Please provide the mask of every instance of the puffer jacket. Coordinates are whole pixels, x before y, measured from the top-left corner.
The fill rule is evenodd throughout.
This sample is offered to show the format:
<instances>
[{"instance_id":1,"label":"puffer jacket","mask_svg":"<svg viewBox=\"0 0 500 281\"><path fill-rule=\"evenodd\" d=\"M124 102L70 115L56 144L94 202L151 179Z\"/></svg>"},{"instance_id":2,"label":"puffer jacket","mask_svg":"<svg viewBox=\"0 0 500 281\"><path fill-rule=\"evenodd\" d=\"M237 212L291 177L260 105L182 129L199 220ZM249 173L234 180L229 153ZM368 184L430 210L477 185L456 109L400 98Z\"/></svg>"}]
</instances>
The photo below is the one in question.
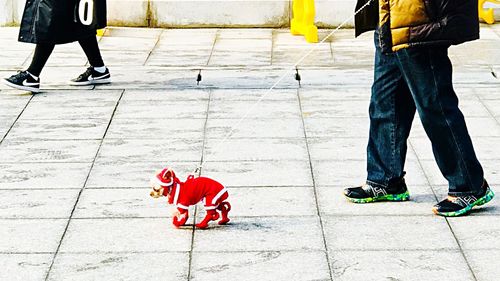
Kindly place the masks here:
<instances>
[{"instance_id":1,"label":"puffer jacket","mask_svg":"<svg viewBox=\"0 0 500 281\"><path fill-rule=\"evenodd\" d=\"M106 26L106 0L26 0L23 16L21 22L20 31L18 40L22 42L33 43L39 43L62 44L80 40L96 34L96 30ZM88 8L93 6L93 10Z\"/></svg>"},{"instance_id":2,"label":"puffer jacket","mask_svg":"<svg viewBox=\"0 0 500 281\"><path fill-rule=\"evenodd\" d=\"M385 53L415 46L428 45L454 45L479 38L479 22L477 8L477 0L358 0L356 7L357 10L370 1L373 1L355 17L356 37L364 32L378 28L380 36L380 47Z\"/></svg>"}]
</instances>

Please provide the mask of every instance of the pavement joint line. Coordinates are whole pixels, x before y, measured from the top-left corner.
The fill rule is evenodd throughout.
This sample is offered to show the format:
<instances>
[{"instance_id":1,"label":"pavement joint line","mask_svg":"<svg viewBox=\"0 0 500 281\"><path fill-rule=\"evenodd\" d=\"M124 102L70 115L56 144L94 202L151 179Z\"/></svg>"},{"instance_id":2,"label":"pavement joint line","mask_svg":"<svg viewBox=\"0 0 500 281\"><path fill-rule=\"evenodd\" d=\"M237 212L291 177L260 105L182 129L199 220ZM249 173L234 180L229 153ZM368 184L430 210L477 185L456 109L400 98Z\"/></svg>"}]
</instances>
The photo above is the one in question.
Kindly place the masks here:
<instances>
[{"instance_id":1,"label":"pavement joint line","mask_svg":"<svg viewBox=\"0 0 500 281\"><path fill-rule=\"evenodd\" d=\"M276 31L277 30L273 29L271 31L271 45L270 62L270 66L272 66L273 65L274 57L275 44L276 36Z\"/></svg>"},{"instance_id":2,"label":"pavement joint line","mask_svg":"<svg viewBox=\"0 0 500 281\"><path fill-rule=\"evenodd\" d=\"M297 95L297 99L299 111L302 120L302 124L305 144L307 150L309 166L313 187L313 191L315 202L317 214L316 215L319 221L320 226L322 235L323 244L325 251L325 256L328 268L329 275L331 280L333 281L333 272L330 260L330 257L326 235L318 198L316 182L315 181L314 171L309 145L306 127L305 122L303 115L302 104L300 94L300 89L296 90Z\"/></svg>"},{"instance_id":3,"label":"pavement joint line","mask_svg":"<svg viewBox=\"0 0 500 281\"><path fill-rule=\"evenodd\" d=\"M226 185L227 188L234 189L239 189L250 188L255 189L276 188L310 188L313 186L303 185L260 185L262 186L254 185ZM88 187L85 189L92 189L96 190L107 189L150 189L150 187L141 186L133 187L107 187L103 186L105 187ZM26 188L21 189L19 188L15 189L11 188L0 188L0 190L26 190ZM51 188L50 189L78 189L76 188ZM47 190L48 188L32 188L34 189Z\"/></svg>"},{"instance_id":4,"label":"pavement joint line","mask_svg":"<svg viewBox=\"0 0 500 281\"><path fill-rule=\"evenodd\" d=\"M52 138L45 138L41 137L37 138L17 137L13 137L15 138L10 138L7 140L12 141L18 142L25 141L43 142L47 141L51 142L55 142L62 141L60 142L69 141L73 142L82 141L98 141L101 139L97 138L90 138L72 139Z\"/></svg>"},{"instance_id":5,"label":"pavement joint line","mask_svg":"<svg viewBox=\"0 0 500 281\"><path fill-rule=\"evenodd\" d=\"M161 37L165 30L166 29L160 29L162 30L158 33L155 44L154 45L151 50L149 50L148 54L142 66L146 66L147 63L150 57L155 50L160 41ZM148 0L148 6L150 2Z\"/></svg>"},{"instance_id":6,"label":"pavement joint line","mask_svg":"<svg viewBox=\"0 0 500 281\"><path fill-rule=\"evenodd\" d=\"M479 101L484 108L485 108L489 115L495 122L498 126L500 126L500 122L499 121L494 114L484 102L481 98L477 93L478 92L474 91L476 96L478 97ZM497 137L490 137L493 138L499 138Z\"/></svg>"},{"instance_id":7,"label":"pavement joint line","mask_svg":"<svg viewBox=\"0 0 500 281\"><path fill-rule=\"evenodd\" d=\"M379 249L375 248L371 249L361 248L337 248L336 251L351 252L428 252L438 252L459 253L459 249L449 248L441 248L433 249L425 248L417 249L405 248L383 249ZM147 251L101 251L97 252L73 251L68 251L60 252L61 255L93 255L98 254L107 255L130 254L136 254L140 255L151 254L184 253L186 254L190 251L170 250L151 250ZM277 250L222 250L218 251L212 250L195 251L199 254L224 253L269 253L273 252L290 253L302 253L306 252L327 253L323 250L310 249L308 250L286 249L281 249ZM55 252L8 252L10 251L2 252L0 250L0 255L45 255L52 254ZM499 251L499 249L470 249L470 251L480 252L487 251Z\"/></svg>"},{"instance_id":8,"label":"pavement joint line","mask_svg":"<svg viewBox=\"0 0 500 281\"><path fill-rule=\"evenodd\" d=\"M198 86L194 85L182 85L182 89L189 90L235 90L235 89L244 91L245 90L263 90L270 89L267 87L236 87L238 88L223 86L206 86L202 85ZM124 90L124 89L133 91L142 90L149 90L153 91L156 90L160 91L165 90L180 90L179 86L170 86L166 86L150 87L146 88L142 87L114 88L102 88L98 90L100 91L105 89L108 90ZM330 89L327 87L312 87L308 85L302 85L302 89L309 90L323 90ZM343 84L341 85L337 85L337 87L342 87L348 89L353 88L357 88L361 85L357 84ZM285 87L283 86L275 87L274 90L295 90L296 88L291 85ZM44 91L61 90L67 91L71 91L71 88L44 88ZM500 83L490 84L483 84L489 86L493 86L500 85ZM463 85L469 85L473 86L475 84L472 83L468 84L461 84ZM363 86L370 87L370 84L364 84ZM460 84L461 83L455 83L455 86ZM195 70L199 72L199 69Z\"/></svg>"},{"instance_id":9,"label":"pavement joint line","mask_svg":"<svg viewBox=\"0 0 500 281\"><path fill-rule=\"evenodd\" d=\"M329 213L321 212L322 216L330 218L341 217L392 217L401 217L410 218L421 217L419 218L429 217L436 218L436 215L427 214L365 214L337 213L333 214ZM77 217L73 217L72 220L117 220L134 219L132 220L148 219L152 220L157 219L171 218L172 216L162 215L160 216L112 216L102 217L104 216L88 217L83 216ZM248 220L260 218L277 219L310 218L314 218L319 215L294 215L278 214L276 215L265 215L261 216L247 215L237 215L231 217L236 217L241 219ZM0 217L0 220L18 220L16 219L31 220L41 219L50 220L57 220L68 219L68 217L43 217L39 218L35 217L31 218L32 217L20 218L22 217L12 218L4 218ZM500 214L492 215L491 214L487 215L482 215L481 216L488 216L495 217L500 216ZM190 217L195 217L195 214Z\"/></svg>"},{"instance_id":10,"label":"pavement joint line","mask_svg":"<svg viewBox=\"0 0 500 281\"><path fill-rule=\"evenodd\" d=\"M32 100L34 96L34 94L32 94L21 111L17 116L13 122L0 141L0 147L6 139L9 134L20 118L25 111L28 106Z\"/></svg>"},{"instance_id":11,"label":"pavement joint line","mask_svg":"<svg viewBox=\"0 0 500 281\"><path fill-rule=\"evenodd\" d=\"M448 217L443 217L443 218L447 225L457 245L461 255L463 258L472 276L475 281L479 281L468 259L467 258L458 238L451 225ZM437 202L439 202L439 199L436 192L434 188L431 184L431 182L429 178L428 173L422 164L419 156L416 152L413 145L411 141L408 142L410 147L414 153L417 160L417 162L424 175L425 179L433 194Z\"/></svg>"},{"instance_id":12,"label":"pavement joint line","mask_svg":"<svg viewBox=\"0 0 500 281\"><path fill-rule=\"evenodd\" d=\"M329 43L329 48L332 61L333 64L334 62L336 66L337 64L335 63L334 48L332 43L334 42L330 41ZM374 65L369 65L372 66Z\"/></svg>"},{"instance_id":13,"label":"pavement joint line","mask_svg":"<svg viewBox=\"0 0 500 281\"><path fill-rule=\"evenodd\" d=\"M13 252L5 251L7 252L0 251L0 255L45 255L54 254L54 252Z\"/></svg>"},{"instance_id":14,"label":"pavement joint line","mask_svg":"<svg viewBox=\"0 0 500 281\"><path fill-rule=\"evenodd\" d=\"M117 100L115 106L114 110L110 117L108 124L95 154L88 173L84 183L78 194L65 227L55 252L53 256L49 267L46 273L44 280L47 281L49 277L56 258L59 251L68 229L69 225L70 224L75 210L79 202L82 193L90 177L93 168L95 164L108 130L109 130L111 124L114 116L125 91L123 90Z\"/></svg>"},{"instance_id":15,"label":"pavement joint line","mask_svg":"<svg viewBox=\"0 0 500 281\"><path fill-rule=\"evenodd\" d=\"M207 127L209 117L211 100L212 92L208 91L208 96L205 121L203 132L203 138L201 156L199 164L200 169L198 171L198 176L201 176L203 168L202 166L205 154L205 149L207 138L206 140L207 131L208 125ZM191 280L192 272L192 262L194 249L194 245L196 229L196 222L198 210L198 204L196 204L194 208L193 226L192 231L190 250L189 252L188 267L187 281Z\"/></svg>"},{"instance_id":16,"label":"pavement joint line","mask_svg":"<svg viewBox=\"0 0 500 281\"><path fill-rule=\"evenodd\" d=\"M0 165L3 164L89 164L92 162L84 161L70 161L66 162L60 161L22 161L23 162L17 161L2 161L1 160Z\"/></svg>"},{"instance_id":17,"label":"pavement joint line","mask_svg":"<svg viewBox=\"0 0 500 281\"><path fill-rule=\"evenodd\" d=\"M216 45L219 40L220 34L220 29L217 29L215 33L214 40L213 39L211 50L206 63L205 66L206 67L208 67L212 58L215 48ZM221 69L219 68L221 67L217 66L213 69L216 70ZM199 68L200 72L200 74L202 69L203 71L203 68ZM242 69L244 69L243 67Z\"/></svg>"},{"instance_id":18,"label":"pavement joint line","mask_svg":"<svg viewBox=\"0 0 500 281\"><path fill-rule=\"evenodd\" d=\"M339 213L332 214L331 213L320 212L322 217L331 218L369 218L373 217L392 218L435 218L431 211L429 214L363 214ZM100 216L92 217L73 217L72 220L75 221L102 220L146 220L169 219L173 217L162 215L160 216L132 216L98 217ZM318 217L316 215L278 215L252 216L245 215L247 216L237 215L231 217L245 220L252 220L261 218L270 219L289 219L300 218L305 219ZM70 217L0 217L0 221L18 221L22 220L26 221L33 220L66 220ZM495 218L500 216L500 214L480 213L471 213L476 217L491 217ZM193 218L198 217L197 215L193 215ZM188 226L192 226L190 223Z\"/></svg>"},{"instance_id":19,"label":"pavement joint line","mask_svg":"<svg viewBox=\"0 0 500 281\"><path fill-rule=\"evenodd\" d=\"M172 250L148 250L144 251L100 251L96 252L74 251L68 251L60 252L60 254L76 255L109 254L151 254L174 253L187 253L190 251ZM321 253L326 252L322 250L310 249L306 250L286 249L282 249L278 250L222 250L218 251L214 250L209 250L195 251L200 254L207 253L262 253L273 252L296 253L312 252ZM52 254L55 252L1 252L0 250L0 255L12 255L47 254ZM431 249L426 251L432 251Z\"/></svg>"},{"instance_id":20,"label":"pavement joint line","mask_svg":"<svg viewBox=\"0 0 500 281\"><path fill-rule=\"evenodd\" d=\"M269 65L216 65L208 65L205 63L202 65L188 65L184 66L174 65L154 65L148 66L138 65L134 65L135 67L144 68L149 68L153 70L163 70L172 72L180 70L189 71L201 70L215 71L219 70L226 71L242 71L246 70L251 71L267 71L284 70L289 68L288 62L282 62L284 63ZM302 65L300 69L313 71L318 70L330 70L336 71L345 68L361 72L371 72L365 68L370 68L374 66L374 63L358 64L354 65L351 63L339 63L341 64L329 65ZM466 81L457 81L456 84L461 85L471 85L480 87L499 84L500 81L493 80L491 81L482 81L478 82ZM69 86L56 81L50 81L49 87L54 87ZM491 69L486 65L479 65L479 69L486 72L489 76ZM466 71L473 67L477 67L477 65L467 65L455 64L454 67L461 67L463 66ZM115 68L120 69L125 69L130 68L130 65L115 65ZM3 72L19 70L19 68L13 67L0 70ZM44 68L49 69L61 68L61 66L53 65L49 65ZM370 83L361 84L353 82L345 85L369 85ZM73 66L67 66L68 69L74 69L81 66L75 65ZM146 50L142 51L136 51L143 53L149 51ZM467 72L457 72L463 74ZM293 55L297 56L300 54L295 54ZM104 88L109 90L109 87ZM301 50L308 50L305 48ZM100 49L103 51L110 51Z\"/></svg>"}]
</instances>

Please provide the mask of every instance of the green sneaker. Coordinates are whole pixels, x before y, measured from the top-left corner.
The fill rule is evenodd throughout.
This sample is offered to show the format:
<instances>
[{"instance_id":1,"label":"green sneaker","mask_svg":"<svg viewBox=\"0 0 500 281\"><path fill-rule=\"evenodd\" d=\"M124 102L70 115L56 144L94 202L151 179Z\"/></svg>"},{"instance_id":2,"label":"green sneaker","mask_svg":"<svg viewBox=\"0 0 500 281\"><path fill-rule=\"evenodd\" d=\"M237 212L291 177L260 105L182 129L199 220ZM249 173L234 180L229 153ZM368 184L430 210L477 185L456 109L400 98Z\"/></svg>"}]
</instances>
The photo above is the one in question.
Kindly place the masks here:
<instances>
[{"instance_id":1,"label":"green sneaker","mask_svg":"<svg viewBox=\"0 0 500 281\"><path fill-rule=\"evenodd\" d=\"M492 200L494 196L494 192L490 188L487 182L484 180L483 189L483 193L476 196L474 195L459 196L455 197L454 196L450 196L437 204L433 208L433 212L437 215L448 217L454 217L459 216L466 215L471 212L472 208L483 205L487 203Z\"/></svg>"},{"instance_id":2,"label":"green sneaker","mask_svg":"<svg viewBox=\"0 0 500 281\"><path fill-rule=\"evenodd\" d=\"M368 203L380 201L405 201L409 200L410 196L403 177L395 182L386 187L368 181L365 185L358 187L347 188L344 190L344 194L348 200L354 203Z\"/></svg>"}]
</instances>

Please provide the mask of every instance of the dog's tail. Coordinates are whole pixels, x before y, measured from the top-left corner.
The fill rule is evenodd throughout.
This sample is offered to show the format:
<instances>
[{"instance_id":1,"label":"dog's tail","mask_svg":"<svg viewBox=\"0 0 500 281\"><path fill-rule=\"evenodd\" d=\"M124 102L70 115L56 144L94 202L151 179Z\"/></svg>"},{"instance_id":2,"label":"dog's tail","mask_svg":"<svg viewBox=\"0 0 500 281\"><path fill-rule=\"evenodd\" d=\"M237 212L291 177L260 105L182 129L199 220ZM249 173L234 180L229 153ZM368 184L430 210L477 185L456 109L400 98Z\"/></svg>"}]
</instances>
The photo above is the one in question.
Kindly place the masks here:
<instances>
[{"instance_id":1,"label":"dog's tail","mask_svg":"<svg viewBox=\"0 0 500 281\"><path fill-rule=\"evenodd\" d=\"M231 204L229 202L225 201L221 203L218 208L219 210L227 213L228 212L231 210Z\"/></svg>"}]
</instances>

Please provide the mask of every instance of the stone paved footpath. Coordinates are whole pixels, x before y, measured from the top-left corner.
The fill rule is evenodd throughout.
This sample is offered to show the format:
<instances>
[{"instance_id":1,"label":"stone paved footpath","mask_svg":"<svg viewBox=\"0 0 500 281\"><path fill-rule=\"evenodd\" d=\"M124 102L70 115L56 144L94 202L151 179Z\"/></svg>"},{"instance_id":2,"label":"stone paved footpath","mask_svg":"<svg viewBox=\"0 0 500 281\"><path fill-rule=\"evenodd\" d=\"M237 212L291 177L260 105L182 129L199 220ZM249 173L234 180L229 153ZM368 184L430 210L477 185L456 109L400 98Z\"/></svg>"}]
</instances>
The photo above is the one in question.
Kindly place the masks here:
<instances>
[{"instance_id":1,"label":"stone paved footpath","mask_svg":"<svg viewBox=\"0 0 500 281\"><path fill-rule=\"evenodd\" d=\"M365 176L365 150L368 128L368 104L372 74L373 46L370 32L354 40L352 30L342 30L321 46L299 66L302 79L301 89L290 73L271 94L264 97L255 110L234 129L236 123L308 46L301 37L291 37L287 30L255 29L227 29L179 30L110 28L100 42L104 58L111 70L114 83L108 86L73 88L66 82L81 72L87 63L78 45L58 46L42 76L43 94L33 95L0 87L0 280L218 280L483 280L500 280L500 200L495 200L468 217L447 219L432 215L431 207L446 195L447 187L434 162L430 145L418 120L414 123L406 171L413 200L404 203L361 205L350 204L340 195L343 186L363 183ZM482 40L451 48L457 90L476 149L492 187L500 194L500 79L500 49L500 25L482 26ZM148 181L153 172L166 164L172 165L183 179L202 159L206 161L202 174L219 180L229 188L233 209L231 225L201 230L190 228L173 229L165 200L149 198ZM16 42L17 28L0 28L0 76L4 77L26 67L34 47ZM233 128L234 136L219 147L220 142ZM201 71L203 80L196 86L196 76Z\"/></svg>"}]
</instances>

